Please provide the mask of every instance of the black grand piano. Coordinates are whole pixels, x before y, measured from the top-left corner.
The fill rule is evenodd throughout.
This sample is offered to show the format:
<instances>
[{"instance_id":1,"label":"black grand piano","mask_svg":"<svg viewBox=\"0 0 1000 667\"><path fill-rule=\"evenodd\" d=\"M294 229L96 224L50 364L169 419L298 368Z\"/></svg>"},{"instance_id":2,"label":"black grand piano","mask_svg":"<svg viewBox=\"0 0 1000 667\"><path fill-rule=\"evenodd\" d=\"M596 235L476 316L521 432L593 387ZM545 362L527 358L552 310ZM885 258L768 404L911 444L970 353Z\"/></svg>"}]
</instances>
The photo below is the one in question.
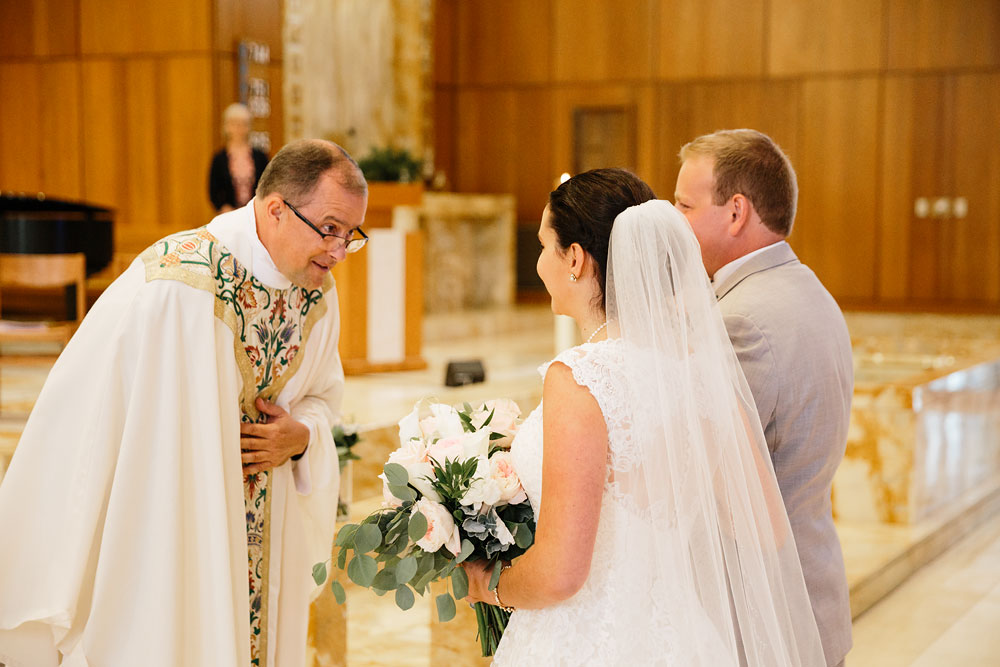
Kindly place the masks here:
<instances>
[{"instance_id":1,"label":"black grand piano","mask_svg":"<svg viewBox=\"0 0 1000 667\"><path fill-rule=\"evenodd\" d=\"M0 253L43 254L84 253L86 260L86 272L88 276L100 271L110 264L113 252L113 210L91 204L50 198L41 193L35 194L0 192ZM68 296L67 303L75 309L72 298Z\"/></svg>"},{"instance_id":2,"label":"black grand piano","mask_svg":"<svg viewBox=\"0 0 1000 667\"><path fill-rule=\"evenodd\" d=\"M0 196L0 253L42 254L85 253L88 276L106 267L112 259L113 245L112 227L114 210L89 204L49 198L43 194L31 195L22 193L2 192Z\"/></svg>"}]
</instances>

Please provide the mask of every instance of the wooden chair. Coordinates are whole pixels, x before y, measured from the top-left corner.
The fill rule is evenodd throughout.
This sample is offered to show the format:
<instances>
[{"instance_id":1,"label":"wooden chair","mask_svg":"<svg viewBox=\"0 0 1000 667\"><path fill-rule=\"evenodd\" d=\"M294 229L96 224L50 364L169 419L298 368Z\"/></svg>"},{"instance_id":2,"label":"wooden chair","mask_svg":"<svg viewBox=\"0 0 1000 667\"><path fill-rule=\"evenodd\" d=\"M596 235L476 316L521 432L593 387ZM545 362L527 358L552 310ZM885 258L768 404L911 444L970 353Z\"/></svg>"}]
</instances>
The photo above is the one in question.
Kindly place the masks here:
<instances>
[{"instance_id":1,"label":"wooden chair","mask_svg":"<svg viewBox=\"0 0 1000 667\"><path fill-rule=\"evenodd\" d=\"M71 286L75 287L76 316L74 320L65 321L33 320L0 320L0 342L55 342L63 346L68 342L84 317L86 305L85 270L85 256L81 253L66 254L0 254L0 292L5 287L54 288ZM0 356L0 363L16 363L41 359L52 359L57 353L48 355L16 356Z\"/></svg>"}]
</instances>

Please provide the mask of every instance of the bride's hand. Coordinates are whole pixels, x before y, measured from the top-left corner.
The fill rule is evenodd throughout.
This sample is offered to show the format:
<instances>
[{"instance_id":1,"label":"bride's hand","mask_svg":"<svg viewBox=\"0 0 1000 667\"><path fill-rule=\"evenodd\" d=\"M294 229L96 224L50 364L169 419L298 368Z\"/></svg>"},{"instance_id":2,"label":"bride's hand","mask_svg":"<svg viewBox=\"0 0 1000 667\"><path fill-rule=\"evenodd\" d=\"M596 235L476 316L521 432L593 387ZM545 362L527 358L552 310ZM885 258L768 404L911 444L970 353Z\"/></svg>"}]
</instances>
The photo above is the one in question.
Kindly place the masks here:
<instances>
[{"instance_id":1,"label":"bride's hand","mask_svg":"<svg viewBox=\"0 0 1000 667\"><path fill-rule=\"evenodd\" d=\"M476 561L467 561L460 564L467 574L469 582L468 589L468 594L465 599L471 603L480 602L484 602L490 604L495 604L495 599L493 593L488 588L493 569L490 563L484 560L478 560Z\"/></svg>"}]
</instances>

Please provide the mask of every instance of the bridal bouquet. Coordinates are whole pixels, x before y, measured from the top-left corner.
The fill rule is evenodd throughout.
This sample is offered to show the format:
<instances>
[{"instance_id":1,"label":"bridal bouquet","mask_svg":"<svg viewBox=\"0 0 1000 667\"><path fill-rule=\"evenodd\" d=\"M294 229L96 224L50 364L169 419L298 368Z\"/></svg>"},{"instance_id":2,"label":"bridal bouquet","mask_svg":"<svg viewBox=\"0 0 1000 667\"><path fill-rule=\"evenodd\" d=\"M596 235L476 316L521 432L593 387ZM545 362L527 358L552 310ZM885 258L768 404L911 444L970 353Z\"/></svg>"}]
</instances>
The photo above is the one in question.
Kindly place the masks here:
<instances>
[{"instance_id":1,"label":"bridal bouquet","mask_svg":"<svg viewBox=\"0 0 1000 667\"><path fill-rule=\"evenodd\" d=\"M522 554L533 542L535 523L532 510L510 460L509 446L519 425L520 410L511 400L496 400L474 407L466 403L461 411L444 404L430 404L424 414L417 408L399 422L400 447L390 455L382 473L384 505L358 524L348 524L339 530L335 543L338 548L335 564L356 584L381 596L393 590L396 604L405 611L413 606L415 593L423 596L432 582L448 580L451 590L436 597L437 616L443 623L456 615L456 601L467 596L468 578L459 564L468 559L485 559L495 563L489 589L496 587L502 564ZM493 655L510 615L493 605L475 604L483 656ZM317 563L312 572L319 586L327 579L327 563ZM346 600L342 585L334 580L330 586L339 604Z\"/></svg>"}]
</instances>

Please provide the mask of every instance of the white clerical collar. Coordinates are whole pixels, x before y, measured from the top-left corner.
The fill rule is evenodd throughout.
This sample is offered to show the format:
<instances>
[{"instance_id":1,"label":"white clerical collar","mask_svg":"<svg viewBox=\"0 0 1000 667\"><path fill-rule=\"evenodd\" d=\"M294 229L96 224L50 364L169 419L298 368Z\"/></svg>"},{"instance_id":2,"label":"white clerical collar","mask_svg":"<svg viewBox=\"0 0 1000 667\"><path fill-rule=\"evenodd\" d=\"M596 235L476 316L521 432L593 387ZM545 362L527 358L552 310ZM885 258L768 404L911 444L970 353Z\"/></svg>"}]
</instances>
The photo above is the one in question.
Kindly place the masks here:
<instances>
[{"instance_id":1,"label":"white clerical collar","mask_svg":"<svg viewBox=\"0 0 1000 667\"><path fill-rule=\"evenodd\" d=\"M279 271L257 233L253 198L246 206L217 216L208 226L208 230L233 254L235 258L249 270L255 278L269 288L286 289L291 286L291 281Z\"/></svg>"},{"instance_id":2,"label":"white clerical collar","mask_svg":"<svg viewBox=\"0 0 1000 667\"><path fill-rule=\"evenodd\" d=\"M719 269L712 278L713 285L721 285L724 281L737 272L737 271L745 262L769 249L782 244L788 245L786 241L782 240L772 244L760 248L738 258L728 263Z\"/></svg>"}]
</instances>

